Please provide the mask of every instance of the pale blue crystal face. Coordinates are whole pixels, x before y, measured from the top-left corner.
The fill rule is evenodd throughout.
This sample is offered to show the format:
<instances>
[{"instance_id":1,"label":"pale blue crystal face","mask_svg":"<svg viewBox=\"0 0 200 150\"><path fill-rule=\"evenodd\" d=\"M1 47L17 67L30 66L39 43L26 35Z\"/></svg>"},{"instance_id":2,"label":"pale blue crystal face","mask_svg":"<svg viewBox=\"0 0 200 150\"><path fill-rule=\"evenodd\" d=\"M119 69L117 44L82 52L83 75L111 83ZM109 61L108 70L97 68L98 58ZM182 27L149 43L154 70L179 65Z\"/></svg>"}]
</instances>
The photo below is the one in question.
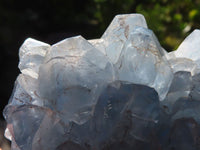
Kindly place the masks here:
<instances>
[{"instance_id":1,"label":"pale blue crystal face","mask_svg":"<svg viewBox=\"0 0 200 150\"><path fill-rule=\"evenodd\" d=\"M158 92L161 101L165 98L165 97L169 88L171 81L173 77L172 69L170 68L169 64L162 56L162 49L157 39L151 30L141 27L135 27L130 34L128 39L127 39L125 44L120 55L119 60L116 65L117 77L118 75L119 80L131 82L133 83L146 85L152 87Z\"/></svg>"},{"instance_id":2,"label":"pale blue crystal face","mask_svg":"<svg viewBox=\"0 0 200 150\"><path fill-rule=\"evenodd\" d=\"M124 44L128 38L130 33L134 30L134 28L138 26L142 27L147 28L147 25L144 16L143 16L140 14L129 14L127 15L119 15L115 16L111 23L106 30L102 37L100 38L104 40L103 46L104 44L105 46L105 50L106 54L110 61L114 64L118 61L120 54L124 45Z\"/></svg>"},{"instance_id":3,"label":"pale blue crystal face","mask_svg":"<svg viewBox=\"0 0 200 150\"><path fill-rule=\"evenodd\" d=\"M170 150L174 149L179 150L198 150L200 144L198 139L200 138L200 65L200 34L199 30L194 30L183 42L177 50L169 53L162 48L153 32L148 28L144 17L140 14L128 14L116 16L100 39L87 40L80 36L68 38L53 45L48 44L29 38L24 42L20 48L19 55L20 60L19 65L20 73L16 80L14 89L7 105L4 110L4 116L7 122L7 128L5 132L5 136L12 141L12 150L123 150L130 150L134 149L143 150L154 150L161 149Z\"/></svg>"},{"instance_id":4,"label":"pale blue crystal face","mask_svg":"<svg viewBox=\"0 0 200 150\"><path fill-rule=\"evenodd\" d=\"M175 52L176 57L182 57L190 59L194 61L200 60L199 59L200 53L199 48L200 50L200 44L199 46L200 40L199 38L200 34L200 30L198 29L197 29L193 31L182 43Z\"/></svg>"}]
</instances>

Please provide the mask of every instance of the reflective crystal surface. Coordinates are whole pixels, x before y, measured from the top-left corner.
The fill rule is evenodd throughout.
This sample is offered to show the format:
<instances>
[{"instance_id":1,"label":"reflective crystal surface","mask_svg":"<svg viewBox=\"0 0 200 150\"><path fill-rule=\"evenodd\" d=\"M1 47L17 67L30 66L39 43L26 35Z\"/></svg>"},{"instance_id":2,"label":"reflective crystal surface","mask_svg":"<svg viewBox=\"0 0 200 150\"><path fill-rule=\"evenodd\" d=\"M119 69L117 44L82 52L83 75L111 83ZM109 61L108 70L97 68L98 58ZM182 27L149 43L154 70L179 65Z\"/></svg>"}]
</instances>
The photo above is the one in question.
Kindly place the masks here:
<instances>
[{"instance_id":1,"label":"reflective crystal surface","mask_svg":"<svg viewBox=\"0 0 200 150\"><path fill-rule=\"evenodd\" d=\"M134 29L134 28L138 26L142 27L147 28L147 25L144 16L140 14L130 14L126 15L119 15L115 16L111 23L106 30L101 39L105 40L104 41L103 45L105 45L105 51L107 56L113 64L115 64L119 58L121 52L124 45L130 34Z\"/></svg>"},{"instance_id":2,"label":"reflective crystal surface","mask_svg":"<svg viewBox=\"0 0 200 150\"><path fill-rule=\"evenodd\" d=\"M173 77L172 69L170 68L169 64L166 60L162 58L162 49L157 39L151 30L141 27L136 27L130 34L122 50L119 60L116 65L116 69L119 80L126 81L139 84L147 85L154 88L158 93L160 97L160 100L163 100L166 95Z\"/></svg>"},{"instance_id":3,"label":"reflective crystal surface","mask_svg":"<svg viewBox=\"0 0 200 150\"><path fill-rule=\"evenodd\" d=\"M200 50L199 52L200 47L199 42L200 44L200 30L197 29L193 31L182 43L175 52L176 57L181 57L190 59L194 61L198 60L199 58L200 60Z\"/></svg>"},{"instance_id":4,"label":"reflective crystal surface","mask_svg":"<svg viewBox=\"0 0 200 150\"><path fill-rule=\"evenodd\" d=\"M7 128L5 131L5 136L12 141L12 150L128 150L200 150L200 145L200 62L200 30L194 30L183 42L177 50L169 53L161 46L154 33L148 28L144 17L140 14L128 14L124 15L117 15L110 24L101 38L97 39L86 40L81 36L77 36L65 39L53 45L48 44L29 38L21 46L19 52L19 68L21 73L17 77L12 94L4 111L4 116L7 122Z\"/></svg>"}]
</instances>

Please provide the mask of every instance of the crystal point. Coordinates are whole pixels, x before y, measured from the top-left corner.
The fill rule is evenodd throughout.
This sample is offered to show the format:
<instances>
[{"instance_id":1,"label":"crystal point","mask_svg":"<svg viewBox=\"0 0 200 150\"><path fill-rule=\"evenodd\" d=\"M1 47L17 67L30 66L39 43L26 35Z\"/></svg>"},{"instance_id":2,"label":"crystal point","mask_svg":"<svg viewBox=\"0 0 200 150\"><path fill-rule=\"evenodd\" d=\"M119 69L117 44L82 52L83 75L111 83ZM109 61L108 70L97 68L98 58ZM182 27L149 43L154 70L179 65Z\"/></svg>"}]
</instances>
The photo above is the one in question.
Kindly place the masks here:
<instances>
[{"instance_id":1,"label":"crystal point","mask_svg":"<svg viewBox=\"0 0 200 150\"><path fill-rule=\"evenodd\" d=\"M197 29L193 31L182 43L175 52L176 57L181 57L190 59L194 61L200 59L200 45L199 47L200 39L200 30Z\"/></svg>"},{"instance_id":2,"label":"crystal point","mask_svg":"<svg viewBox=\"0 0 200 150\"><path fill-rule=\"evenodd\" d=\"M137 27L130 33L130 37L128 38L126 43L119 58L119 60L116 65L120 80L132 82L134 83L147 85L151 87L154 87L159 94L160 98L163 100L165 96L167 93L173 75L168 63L162 58L161 49L162 49L157 40L157 39L151 30L141 27Z\"/></svg>"},{"instance_id":3,"label":"crystal point","mask_svg":"<svg viewBox=\"0 0 200 150\"><path fill-rule=\"evenodd\" d=\"M143 15L139 14L132 14L128 15L117 15L113 20L101 38L105 41L104 44L106 54L111 61L111 62L115 64L117 61L122 50L124 44L129 35L133 30L135 27L139 26L147 28L147 25Z\"/></svg>"},{"instance_id":4,"label":"crystal point","mask_svg":"<svg viewBox=\"0 0 200 150\"><path fill-rule=\"evenodd\" d=\"M50 45L47 44L33 39L32 38L28 38L23 44L20 48L19 53L20 62L19 63L19 67L20 71L24 74L26 74L35 78L39 77L38 76L38 73L40 64L42 64L47 51L50 49Z\"/></svg>"}]
</instances>

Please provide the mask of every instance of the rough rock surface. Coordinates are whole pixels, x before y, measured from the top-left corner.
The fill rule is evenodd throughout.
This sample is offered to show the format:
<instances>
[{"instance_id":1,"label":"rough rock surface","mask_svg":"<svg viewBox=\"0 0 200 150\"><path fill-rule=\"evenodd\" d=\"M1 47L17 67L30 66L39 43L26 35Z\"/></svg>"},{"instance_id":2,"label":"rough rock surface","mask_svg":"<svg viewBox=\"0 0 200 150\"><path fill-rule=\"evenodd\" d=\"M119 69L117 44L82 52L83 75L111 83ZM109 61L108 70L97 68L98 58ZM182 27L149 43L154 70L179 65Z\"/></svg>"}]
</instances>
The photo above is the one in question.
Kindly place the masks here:
<instances>
[{"instance_id":1,"label":"rough rock surface","mask_svg":"<svg viewBox=\"0 0 200 150\"><path fill-rule=\"evenodd\" d=\"M5 136L12 141L12 150L128 150L200 150L200 54L200 34L199 30L195 30L187 37L176 51L168 53L162 48L153 32L148 28L144 17L140 14L117 15L100 39L87 40L80 36L69 38L62 41L51 46L45 43L29 38L22 45L19 52L19 68L21 72L16 80L14 89L7 106L4 108L4 116L7 122L7 128L5 132Z\"/></svg>"}]
</instances>

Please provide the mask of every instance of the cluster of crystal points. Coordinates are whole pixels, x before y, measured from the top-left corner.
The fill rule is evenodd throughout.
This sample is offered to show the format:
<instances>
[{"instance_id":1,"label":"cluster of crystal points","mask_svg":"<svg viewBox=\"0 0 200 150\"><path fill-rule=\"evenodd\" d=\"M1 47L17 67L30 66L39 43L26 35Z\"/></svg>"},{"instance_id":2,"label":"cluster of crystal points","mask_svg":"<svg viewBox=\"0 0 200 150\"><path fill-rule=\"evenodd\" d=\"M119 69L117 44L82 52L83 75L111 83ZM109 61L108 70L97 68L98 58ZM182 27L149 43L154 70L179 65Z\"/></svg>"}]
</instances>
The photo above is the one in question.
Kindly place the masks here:
<instances>
[{"instance_id":1,"label":"cluster of crystal points","mask_svg":"<svg viewBox=\"0 0 200 150\"><path fill-rule=\"evenodd\" d=\"M5 132L5 136L12 141L12 150L173 150L200 150L200 30L194 30L183 42L176 51L168 53L162 48L153 32L147 28L146 22L143 16L139 14L129 14L127 15L117 15L113 20L101 38L87 41L83 37L79 36L68 38L51 46L45 43L30 38L25 41L20 49L19 55L20 59L19 66L21 73L17 78L13 92L8 104L4 110L4 115L7 122L7 128Z\"/></svg>"}]
</instances>

